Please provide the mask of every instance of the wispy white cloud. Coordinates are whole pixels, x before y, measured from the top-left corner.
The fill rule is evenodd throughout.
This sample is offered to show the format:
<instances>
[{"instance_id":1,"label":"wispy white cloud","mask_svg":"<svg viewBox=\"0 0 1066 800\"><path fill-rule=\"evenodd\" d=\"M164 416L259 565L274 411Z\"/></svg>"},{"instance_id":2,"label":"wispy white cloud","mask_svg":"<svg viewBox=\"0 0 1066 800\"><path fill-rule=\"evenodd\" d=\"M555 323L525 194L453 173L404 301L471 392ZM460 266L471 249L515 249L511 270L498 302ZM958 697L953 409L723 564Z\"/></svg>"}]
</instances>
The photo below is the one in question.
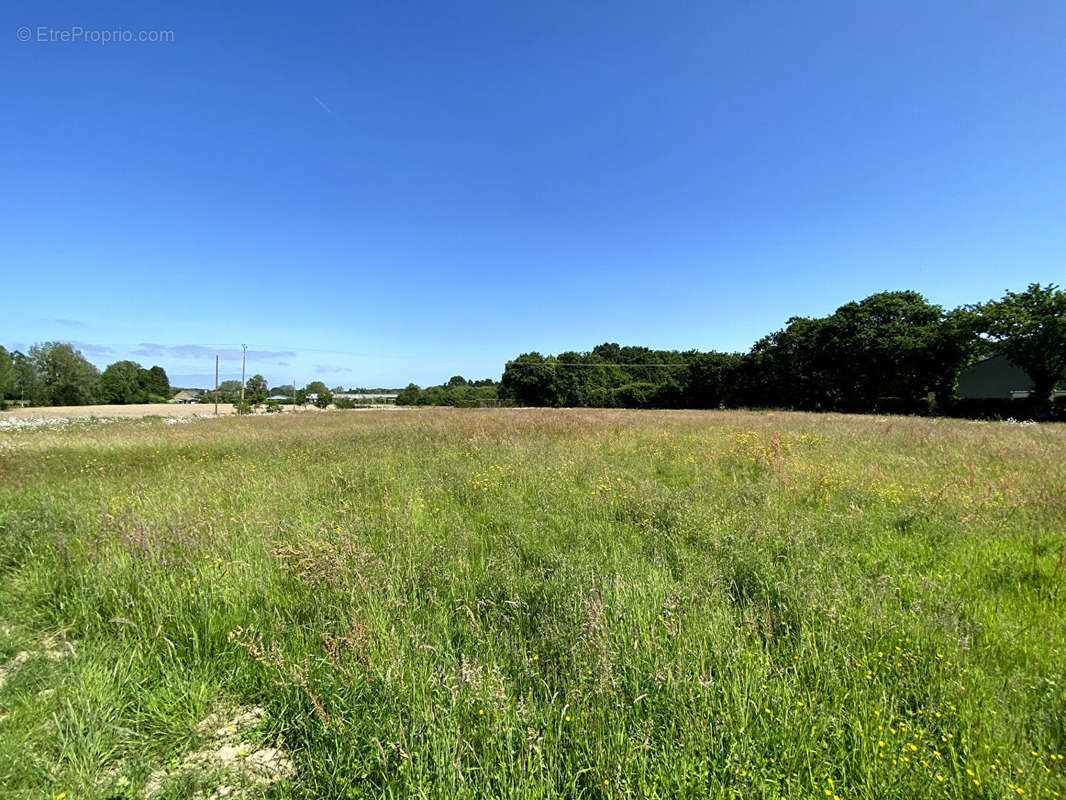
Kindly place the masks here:
<instances>
[{"instance_id":1,"label":"wispy white cloud","mask_svg":"<svg viewBox=\"0 0 1066 800\"><path fill-rule=\"evenodd\" d=\"M165 345L153 343L141 343L133 353L136 355L147 357L167 357L186 360L213 358L216 354L222 358L229 359L242 357L242 350L234 348L218 348L202 345L187 344L179 345ZM281 358L290 358L298 355L295 351L277 351L248 349L247 354L248 360L275 360Z\"/></svg>"},{"instance_id":2,"label":"wispy white cloud","mask_svg":"<svg viewBox=\"0 0 1066 800\"><path fill-rule=\"evenodd\" d=\"M85 355L92 357L108 356L115 353L114 348L104 345L72 341L69 344L77 350L81 351Z\"/></svg>"}]
</instances>

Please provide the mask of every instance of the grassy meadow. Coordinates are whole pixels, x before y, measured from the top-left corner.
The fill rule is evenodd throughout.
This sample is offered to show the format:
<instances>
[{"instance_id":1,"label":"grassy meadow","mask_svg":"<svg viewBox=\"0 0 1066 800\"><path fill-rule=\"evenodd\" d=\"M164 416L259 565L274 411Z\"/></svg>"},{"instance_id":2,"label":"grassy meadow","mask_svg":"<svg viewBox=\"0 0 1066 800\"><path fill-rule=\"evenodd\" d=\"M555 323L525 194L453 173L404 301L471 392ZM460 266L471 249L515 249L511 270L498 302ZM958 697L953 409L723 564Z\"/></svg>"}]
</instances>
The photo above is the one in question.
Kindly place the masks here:
<instances>
[{"instance_id":1,"label":"grassy meadow","mask_svg":"<svg viewBox=\"0 0 1066 800\"><path fill-rule=\"evenodd\" d=\"M1066 564L1066 426L785 413L538 410L423 410L400 413L349 412L208 420L175 426L149 419L0 434L0 796L20 798L338 797L527 798L1051 798L1066 795ZM211 726L236 714L247 720L224 759L187 760L220 741ZM277 747L286 765L258 784L242 772L242 758Z\"/></svg>"}]
</instances>

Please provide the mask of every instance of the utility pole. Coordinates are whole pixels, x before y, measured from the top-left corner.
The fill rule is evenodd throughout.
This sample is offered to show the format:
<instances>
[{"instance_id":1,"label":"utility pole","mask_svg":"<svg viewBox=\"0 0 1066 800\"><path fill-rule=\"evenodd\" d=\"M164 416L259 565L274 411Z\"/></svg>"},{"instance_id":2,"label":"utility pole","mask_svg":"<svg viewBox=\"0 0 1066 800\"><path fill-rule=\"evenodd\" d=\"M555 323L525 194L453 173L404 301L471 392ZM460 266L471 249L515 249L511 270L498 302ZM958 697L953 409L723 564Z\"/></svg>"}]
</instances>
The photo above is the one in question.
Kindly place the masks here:
<instances>
[{"instance_id":1,"label":"utility pole","mask_svg":"<svg viewBox=\"0 0 1066 800\"><path fill-rule=\"evenodd\" d=\"M214 399L215 415L217 418L218 412L218 388L219 366L219 357L216 353L216 369L215 380Z\"/></svg>"},{"instance_id":2,"label":"utility pole","mask_svg":"<svg viewBox=\"0 0 1066 800\"><path fill-rule=\"evenodd\" d=\"M241 401L243 405L245 397L245 371L246 357L247 345L242 344L242 370L241 393Z\"/></svg>"},{"instance_id":3,"label":"utility pole","mask_svg":"<svg viewBox=\"0 0 1066 800\"><path fill-rule=\"evenodd\" d=\"M296 410L296 392L295 377L292 380L292 387L293 397L292 410L295 414Z\"/></svg>"}]
</instances>

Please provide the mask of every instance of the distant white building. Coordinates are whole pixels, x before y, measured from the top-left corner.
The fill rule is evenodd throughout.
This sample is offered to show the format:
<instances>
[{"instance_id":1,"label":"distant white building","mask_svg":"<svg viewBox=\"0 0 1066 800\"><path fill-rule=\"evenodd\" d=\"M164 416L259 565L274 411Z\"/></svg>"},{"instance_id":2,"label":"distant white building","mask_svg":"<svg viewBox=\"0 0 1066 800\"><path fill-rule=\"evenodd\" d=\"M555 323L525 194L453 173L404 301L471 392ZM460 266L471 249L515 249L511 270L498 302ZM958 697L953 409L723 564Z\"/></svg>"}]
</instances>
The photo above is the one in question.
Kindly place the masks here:
<instances>
[{"instance_id":1,"label":"distant white building","mask_svg":"<svg viewBox=\"0 0 1066 800\"><path fill-rule=\"evenodd\" d=\"M183 389L167 402L172 403L185 404L198 402L201 393L199 390L187 389Z\"/></svg>"},{"instance_id":2,"label":"distant white building","mask_svg":"<svg viewBox=\"0 0 1066 800\"><path fill-rule=\"evenodd\" d=\"M345 399L357 401L386 401L395 400L398 395L394 393L336 393L331 396L335 399ZM307 395L310 398L314 395Z\"/></svg>"}]
</instances>

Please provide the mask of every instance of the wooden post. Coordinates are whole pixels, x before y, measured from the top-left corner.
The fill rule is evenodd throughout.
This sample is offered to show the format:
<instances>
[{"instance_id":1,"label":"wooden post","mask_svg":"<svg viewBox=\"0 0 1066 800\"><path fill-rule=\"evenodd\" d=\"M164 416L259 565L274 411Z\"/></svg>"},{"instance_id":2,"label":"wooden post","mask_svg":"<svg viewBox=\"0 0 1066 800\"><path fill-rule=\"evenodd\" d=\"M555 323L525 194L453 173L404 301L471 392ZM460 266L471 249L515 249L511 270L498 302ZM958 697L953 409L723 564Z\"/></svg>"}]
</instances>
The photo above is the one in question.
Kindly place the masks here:
<instances>
[{"instance_id":1,"label":"wooden post","mask_svg":"<svg viewBox=\"0 0 1066 800\"><path fill-rule=\"evenodd\" d=\"M216 376L214 394L214 399L215 415L217 418L218 412L218 388L219 366L219 358L216 353Z\"/></svg>"},{"instance_id":2,"label":"wooden post","mask_svg":"<svg viewBox=\"0 0 1066 800\"><path fill-rule=\"evenodd\" d=\"M245 398L245 373L246 355L247 345L242 344L242 370L241 393L242 406Z\"/></svg>"}]
</instances>

